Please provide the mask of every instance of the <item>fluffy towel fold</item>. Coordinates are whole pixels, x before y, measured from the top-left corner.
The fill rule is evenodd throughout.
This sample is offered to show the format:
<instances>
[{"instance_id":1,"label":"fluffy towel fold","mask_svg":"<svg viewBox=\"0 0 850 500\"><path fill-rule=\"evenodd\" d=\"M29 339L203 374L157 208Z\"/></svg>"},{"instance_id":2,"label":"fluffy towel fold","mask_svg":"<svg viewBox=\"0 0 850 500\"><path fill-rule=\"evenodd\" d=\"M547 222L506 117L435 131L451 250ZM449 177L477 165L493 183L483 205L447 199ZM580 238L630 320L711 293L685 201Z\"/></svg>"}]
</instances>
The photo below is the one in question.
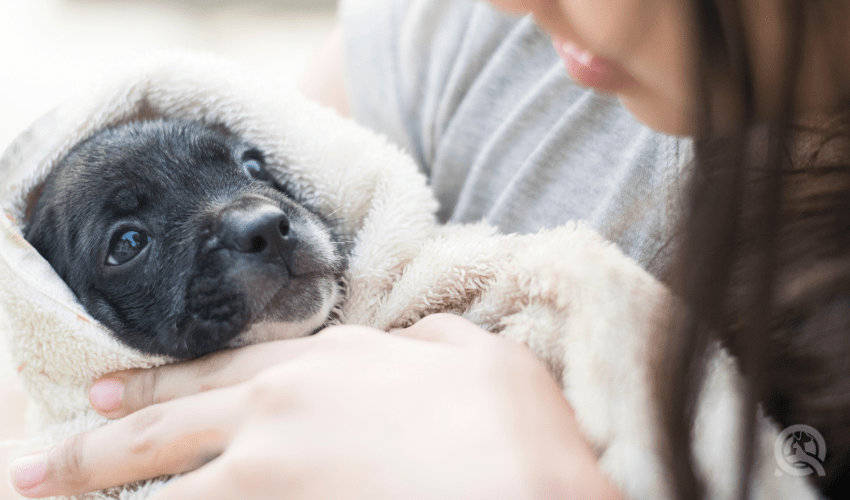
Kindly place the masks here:
<instances>
[{"instance_id":1,"label":"fluffy towel fold","mask_svg":"<svg viewBox=\"0 0 850 500\"><path fill-rule=\"evenodd\" d=\"M88 392L94 379L114 370L155 366L169 361L165 358L145 356L122 345L84 311L69 289L22 236L28 213L49 170L77 143L112 124L163 116L220 124L264 150L270 170L286 178L290 187L314 199L319 210L341 217L344 234L355 242L347 274L348 296L337 312L342 322L386 329L406 326L433 312L456 312L487 329L527 344L559 381L604 469L627 496L637 499L670 498L656 448L658 432L650 396L649 369L653 356L651 337L671 300L665 288L613 246L579 223L531 235L500 235L485 225L439 227L435 221L436 203L411 159L382 138L287 90L265 88L229 62L200 55L168 55L144 62L109 80L109 84L56 109L18 137L0 160L0 297L11 322L8 342L21 384L32 400L30 419L35 436L26 449L45 446L72 435L107 423L89 407ZM703 392L694 446L712 498L733 498L739 466L736 417L739 404L739 377L731 359L718 348ZM774 441L778 431L767 419L761 419L758 458L755 470L755 499L817 498L806 481L790 476L775 476ZM168 481L162 478L81 496L80 498L144 499Z\"/></svg>"}]
</instances>

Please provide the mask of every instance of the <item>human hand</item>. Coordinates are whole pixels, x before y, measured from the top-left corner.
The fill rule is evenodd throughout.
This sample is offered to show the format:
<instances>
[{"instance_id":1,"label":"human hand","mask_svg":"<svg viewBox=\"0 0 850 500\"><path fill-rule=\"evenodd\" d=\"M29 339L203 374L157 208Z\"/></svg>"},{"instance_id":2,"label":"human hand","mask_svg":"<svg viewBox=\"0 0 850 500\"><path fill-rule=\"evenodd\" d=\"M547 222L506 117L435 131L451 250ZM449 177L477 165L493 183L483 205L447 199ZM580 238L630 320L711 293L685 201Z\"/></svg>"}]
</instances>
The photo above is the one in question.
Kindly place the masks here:
<instances>
[{"instance_id":1,"label":"human hand","mask_svg":"<svg viewBox=\"0 0 850 500\"><path fill-rule=\"evenodd\" d=\"M334 327L312 337L259 344L157 369L120 372L104 378L92 389L92 404L109 418L121 418L101 428L72 437L39 455L24 458L29 474L18 475L20 461L12 467L17 491L28 497L77 494L167 474L189 472L156 494L155 500L194 498L457 498L617 498L616 493L596 465L592 452L579 434L572 411L546 370L524 347L488 333L457 316L435 315L393 335L362 327Z\"/></svg>"}]
</instances>

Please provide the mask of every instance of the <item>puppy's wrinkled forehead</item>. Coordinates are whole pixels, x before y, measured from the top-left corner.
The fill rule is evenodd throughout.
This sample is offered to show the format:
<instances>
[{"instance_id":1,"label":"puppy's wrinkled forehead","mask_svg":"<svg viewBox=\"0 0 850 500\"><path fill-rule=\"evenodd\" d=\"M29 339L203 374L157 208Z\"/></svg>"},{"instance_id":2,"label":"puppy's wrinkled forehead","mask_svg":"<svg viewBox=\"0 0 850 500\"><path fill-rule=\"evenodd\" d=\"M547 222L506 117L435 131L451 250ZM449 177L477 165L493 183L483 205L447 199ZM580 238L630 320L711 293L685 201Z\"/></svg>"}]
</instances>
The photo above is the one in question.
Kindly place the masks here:
<instances>
[{"instance_id":1,"label":"puppy's wrinkled forehead","mask_svg":"<svg viewBox=\"0 0 850 500\"><path fill-rule=\"evenodd\" d=\"M135 126L120 126L106 130L78 146L59 167L63 171L57 172L67 196L91 201L88 206L99 206L104 213L120 216L134 212L153 202L158 203L168 202L168 198L183 193L182 199L197 199L196 193L211 192L224 188L233 191L243 184L238 168L243 156L252 149L249 145L230 136L190 122L174 122L154 121ZM219 170L216 175L209 175L209 169Z\"/></svg>"}]
</instances>

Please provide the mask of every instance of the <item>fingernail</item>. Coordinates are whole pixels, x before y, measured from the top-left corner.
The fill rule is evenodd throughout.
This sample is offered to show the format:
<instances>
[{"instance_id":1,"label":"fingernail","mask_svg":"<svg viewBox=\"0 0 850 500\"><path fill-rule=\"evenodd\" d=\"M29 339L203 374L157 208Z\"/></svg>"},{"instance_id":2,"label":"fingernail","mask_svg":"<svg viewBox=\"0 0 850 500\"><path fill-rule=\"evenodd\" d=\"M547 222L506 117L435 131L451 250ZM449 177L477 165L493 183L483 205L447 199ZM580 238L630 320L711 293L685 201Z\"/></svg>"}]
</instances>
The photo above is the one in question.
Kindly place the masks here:
<instances>
[{"instance_id":1,"label":"fingernail","mask_svg":"<svg viewBox=\"0 0 850 500\"><path fill-rule=\"evenodd\" d=\"M123 381L115 378L106 378L96 382L92 387L90 393L90 402L95 409L102 412L110 412L119 409L122 403L123 389Z\"/></svg>"},{"instance_id":2,"label":"fingernail","mask_svg":"<svg viewBox=\"0 0 850 500\"><path fill-rule=\"evenodd\" d=\"M17 459L12 465L12 474L14 483L17 488L21 490L31 489L43 481L46 472L47 458L46 454L38 454Z\"/></svg>"}]
</instances>

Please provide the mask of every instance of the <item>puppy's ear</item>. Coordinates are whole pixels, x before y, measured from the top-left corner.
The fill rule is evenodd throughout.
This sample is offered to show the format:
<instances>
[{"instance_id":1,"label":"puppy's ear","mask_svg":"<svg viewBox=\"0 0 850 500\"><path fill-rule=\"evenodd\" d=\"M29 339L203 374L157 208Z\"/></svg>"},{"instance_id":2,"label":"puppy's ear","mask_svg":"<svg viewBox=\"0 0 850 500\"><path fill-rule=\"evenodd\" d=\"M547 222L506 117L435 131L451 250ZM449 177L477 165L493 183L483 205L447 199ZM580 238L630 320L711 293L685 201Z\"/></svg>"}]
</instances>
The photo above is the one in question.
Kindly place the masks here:
<instances>
[{"instance_id":1,"label":"puppy's ear","mask_svg":"<svg viewBox=\"0 0 850 500\"><path fill-rule=\"evenodd\" d=\"M52 206L40 206L39 202L35 201L28 205L28 220L24 230L24 237L39 253L44 259L48 261L60 277L67 282L68 262L61 250L64 245L60 236L61 224L56 219L55 212ZM39 191L44 190L42 185Z\"/></svg>"},{"instance_id":2,"label":"puppy's ear","mask_svg":"<svg viewBox=\"0 0 850 500\"><path fill-rule=\"evenodd\" d=\"M23 224L25 228L29 226L29 222L32 218L36 210L36 208L45 188L46 180L45 180L33 188L28 194L26 198L26 206Z\"/></svg>"}]
</instances>

